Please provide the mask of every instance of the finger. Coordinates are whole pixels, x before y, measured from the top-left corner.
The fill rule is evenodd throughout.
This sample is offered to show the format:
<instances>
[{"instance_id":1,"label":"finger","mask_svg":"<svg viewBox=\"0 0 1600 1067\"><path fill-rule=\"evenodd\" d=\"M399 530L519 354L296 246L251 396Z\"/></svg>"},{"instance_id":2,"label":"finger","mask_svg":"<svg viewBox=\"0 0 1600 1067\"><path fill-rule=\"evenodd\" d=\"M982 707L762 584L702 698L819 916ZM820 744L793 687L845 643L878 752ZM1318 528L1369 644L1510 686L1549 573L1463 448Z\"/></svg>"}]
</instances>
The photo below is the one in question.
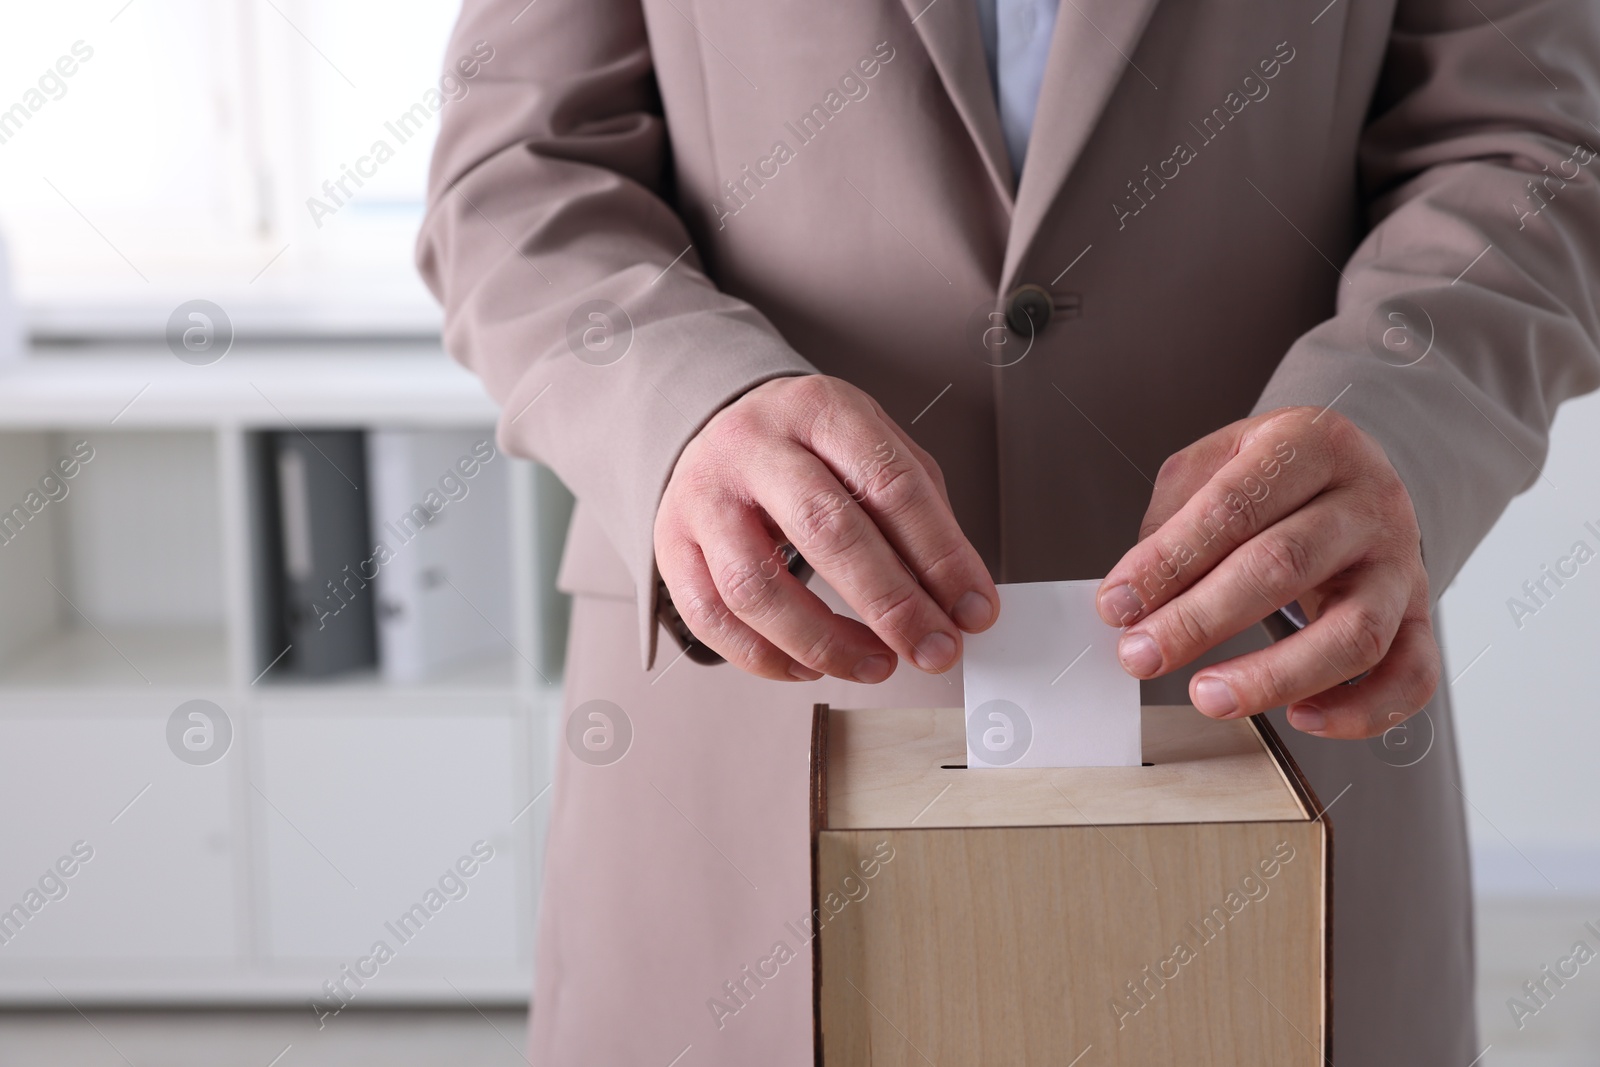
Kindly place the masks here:
<instances>
[{"instance_id":1,"label":"finger","mask_svg":"<svg viewBox=\"0 0 1600 1067\"><path fill-rule=\"evenodd\" d=\"M1337 580L1318 617L1302 631L1264 649L1203 669L1190 681L1190 695L1197 709L1216 718L1249 715L1311 697L1372 669L1384 659L1406 613L1410 587L1402 568L1386 563L1363 564Z\"/></svg>"},{"instance_id":2,"label":"finger","mask_svg":"<svg viewBox=\"0 0 1600 1067\"><path fill-rule=\"evenodd\" d=\"M946 480L939 465L932 455L923 448L873 399L872 404L877 414L882 420L898 437L908 450L922 465L938 489L947 507L954 508L950 501Z\"/></svg>"},{"instance_id":3,"label":"finger","mask_svg":"<svg viewBox=\"0 0 1600 1067\"><path fill-rule=\"evenodd\" d=\"M954 520L954 512L944 475L936 460L885 415L886 424L913 457L918 460L934 485L953 524L961 545L971 550L981 577L980 588L961 594L954 603L947 605L935 598L963 631L970 633L981 632L989 628L998 618L998 593L989 570Z\"/></svg>"},{"instance_id":4,"label":"finger","mask_svg":"<svg viewBox=\"0 0 1600 1067\"><path fill-rule=\"evenodd\" d=\"M698 640L715 651L731 664L751 674L775 680L814 680L822 675L801 665L743 622L726 606L717 590L698 546L681 538L674 538L670 545L657 544L657 562L675 608Z\"/></svg>"},{"instance_id":5,"label":"finger","mask_svg":"<svg viewBox=\"0 0 1600 1067\"><path fill-rule=\"evenodd\" d=\"M1156 477L1150 502L1139 530L1139 540L1143 541L1171 519L1226 463L1237 455L1242 432L1247 424L1247 420L1231 424L1204 437L1169 457L1162 465Z\"/></svg>"},{"instance_id":6,"label":"finger","mask_svg":"<svg viewBox=\"0 0 1600 1067\"><path fill-rule=\"evenodd\" d=\"M772 455L752 488L758 502L821 577L831 585L888 647L925 671L936 673L949 668L960 657L960 631L902 562L869 513L845 489L815 455L796 448ZM922 492L931 500L932 488L918 470L895 472L894 480L924 478ZM899 464L915 466L901 456Z\"/></svg>"},{"instance_id":7,"label":"finger","mask_svg":"<svg viewBox=\"0 0 1600 1067\"><path fill-rule=\"evenodd\" d=\"M943 492L924 464L888 423L872 418L825 419L815 421L805 443L838 480L844 484L941 613L969 632L981 631L991 625L998 613L998 592L981 558L962 532ZM920 629L905 631L920 640ZM926 462L937 468L930 455Z\"/></svg>"},{"instance_id":8,"label":"finger","mask_svg":"<svg viewBox=\"0 0 1600 1067\"><path fill-rule=\"evenodd\" d=\"M1326 493L1237 548L1192 587L1127 628L1118 642L1118 656L1125 669L1137 678L1149 678L1175 670L1350 567L1364 556L1371 532L1345 500L1346 493L1335 491ZM1403 598L1395 606L1396 618L1405 606Z\"/></svg>"},{"instance_id":9,"label":"finger","mask_svg":"<svg viewBox=\"0 0 1600 1067\"><path fill-rule=\"evenodd\" d=\"M1113 625L1128 625L1179 595L1237 547L1320 493L1328 484L1334 471L1330 450L1288 440L1294 427L1278 425L1289 420L1276 418L1247 433L1238 452L1155 532L1133 548L1114 566L1102 584L1097 606L1103 619Z\"/></svg>"},{"instance_id":10,"label":"finger","mask_svg":"<svg viewBox=\"0 0 1600 1067\"><path fill-rule=\"evenodd\" d=\"M1443 665L1426 610L1407 616L1382 663L1356 685L1336 687L1290 706L1288 714L1290 724L1298 730L1321 737L1341 739L1358 739L1380 736L1423 708L1437 690Z\"/></svg>"},{"instance_id":11,"label":"finger","mask_svg":"<svg viewBox=\"0 0 1600 1067\"><path fill-rule=\"evenodd\" d=\"M869 628L858 621L839 616L788 571L781 550L762 522L752 510L725 507L713 499L708 507L691 513L688 520L720 599L739 620L792 659L813 671L870 684L884 680L894 671L894 654Z\"/></svg>"}]
</instances>

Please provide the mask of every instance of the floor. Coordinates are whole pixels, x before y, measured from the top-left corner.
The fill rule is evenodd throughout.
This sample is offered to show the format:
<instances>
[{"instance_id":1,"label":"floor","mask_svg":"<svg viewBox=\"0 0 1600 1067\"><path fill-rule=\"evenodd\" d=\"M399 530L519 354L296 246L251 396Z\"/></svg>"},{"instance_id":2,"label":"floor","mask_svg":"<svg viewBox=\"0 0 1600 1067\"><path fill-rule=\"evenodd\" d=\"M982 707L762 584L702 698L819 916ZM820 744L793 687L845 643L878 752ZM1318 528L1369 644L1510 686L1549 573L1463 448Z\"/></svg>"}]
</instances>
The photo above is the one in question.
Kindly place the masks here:
<instances>
[{"instance_id":1,"label":"floor","mask_svg":"<svg viewBox=\"0 0 1600 1067\"><path fill-rule=\"evenodd\" d=\"M1479 975L1478 1010L1482 1041L1491 1048L1478 1067L1595 1067L1600 1064L1600 937L1584 928L1590 922L1600 931L1600 898L1546 898L1532 901L1480 901L1478 908ZM1540 979L1546 965L1559 975L1563 958L1570 958L1579 940L1597 955L1589 964L1567 963L1566 973L1578 972L1561 986L1547 979L1543 1005L1529 998L1522 984ZM1530 1009L1515 1015L1507 1003L1514 996Z\"/></svg>"},{"instance_id":2,"label":"floor","mask_svg":"<svg viewBox=\"0 0 1600 1067\"><path fill-rule=\"evenodd\" d=\"M196 1012L151 1013L90 1010L87 1018L72 1012L0 1013L0 1065L7 1067L451 1067L513 1067L522 1061L526 1015L520 1011L391 1010L352 1011L330 1020L320 1032L310 1011ZM1551 994L1536 1005L1520 987L1571 954L1580 939L1600 953L1600 938L1585 929L1586 921L1600 929L1600 899L1547 898L1479 903L1480 1026L1487 1053L1473 1067L1596 1067L1600 1062L1600 955L1559 988L1547 981ZM1520 995L1531 1011L1517 1019L1507 1005L1508 998Z\"/></svg>"},{"instance_id":3,"label":"floor","mask_svg":"<svg viewBox=\"0 0 1600 1067\"><path fill-rule=\"evenodd\" d=\"M0 1013L0 1065L7 1067L515 1067L523 1062L526 1012L503 1010L351 1010L329 1020L319 1032L315 1015L309 1010L170 1012L90 1011L87 1018L69 1010L40 1013Z\"/></svg>"}]
</instances>

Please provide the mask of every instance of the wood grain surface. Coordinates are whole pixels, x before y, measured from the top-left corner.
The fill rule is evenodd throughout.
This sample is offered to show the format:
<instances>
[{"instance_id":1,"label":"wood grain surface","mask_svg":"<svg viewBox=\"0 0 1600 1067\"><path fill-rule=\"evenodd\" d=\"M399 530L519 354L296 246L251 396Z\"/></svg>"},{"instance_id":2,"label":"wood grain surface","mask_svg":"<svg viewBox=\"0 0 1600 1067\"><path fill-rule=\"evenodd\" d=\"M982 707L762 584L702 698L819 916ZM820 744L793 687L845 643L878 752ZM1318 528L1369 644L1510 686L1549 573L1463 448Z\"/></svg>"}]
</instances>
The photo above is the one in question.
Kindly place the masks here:
<instances>
[{"instance_id":1,"label":"wood grain surface","mask_svg":"<svg viewBox=\"0 0 1600 1067\"><path fill-rule=\"evenodd\" d=\"M819 937L822 1062L829 1067L908 1065L1212 1065L1234 1067L1314 1065L1323 1059L1325 993L1322 823L1298 821L1179 825L826 831L819 836L818 888L824 922ZM876 878L862 878L862 863L879 862Z\"/></svg>"},{"instance_id":2,"label":"wood grain surface","mask_svg":"<svg viewBox=\"0 0 1600 1067\"><path fill-rule=\"evenodd\" d=\"M830 709L827 731L826 827L832 829L909 827L1046 826L1193 823L1236 821L1290 821L1311 816L1248 720L1212 721L1189 707L1144 707L1142 716L1144 767L949 769L966 763L963 709Z\"/></svg>"}]
</instances>

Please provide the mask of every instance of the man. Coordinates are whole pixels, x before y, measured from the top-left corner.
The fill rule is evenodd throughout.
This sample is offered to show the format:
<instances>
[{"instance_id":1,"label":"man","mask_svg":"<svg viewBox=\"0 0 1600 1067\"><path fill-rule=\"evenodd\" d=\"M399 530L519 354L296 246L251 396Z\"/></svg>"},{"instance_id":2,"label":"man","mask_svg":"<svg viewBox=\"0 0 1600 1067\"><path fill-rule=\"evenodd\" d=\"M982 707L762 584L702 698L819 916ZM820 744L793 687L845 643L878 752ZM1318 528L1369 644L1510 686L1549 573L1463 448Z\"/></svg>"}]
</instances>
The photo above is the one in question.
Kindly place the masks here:
<instances>
[{"instance_id":1,"label":"man","mask_svg":"<svg viewBox=\"0 0 1600 1067\"><path fill-rule=\"evenodd\" d=\"M810 949L784 927L808 911L805 770L810 706L958 705L961 637L993 623L999 582L1105 577L1099 609L1148 699L1190 699L1209 715L1273 714L1336 823L1334 1041L1340 1063L1463 1066L1476 1058L1468 871L1452 724L1430 615L1439 595L1512 496L1535 480L1556 404L1600 382L1595 284L1600 270L1600 193L1594 171L1600 10L1583 0L1069 1L1056 5L961 1L467 0L450 55L487 40L495 58L443 118L419 260L446 309L447 344L503 405L502 446L550 464L578 496L561 582L575 597L565 695L569 716L553 797L530 1038L533 1063L811 1063ZM1254 622L1294 601L1310 621L1304 632L1263 649ZM1423 758L1393 758L1379 738L1401 724ZM663 617L730 662L679 652ZM817 569L809 588L785 568L789 544Z\"/></svg>"}]
</instances>

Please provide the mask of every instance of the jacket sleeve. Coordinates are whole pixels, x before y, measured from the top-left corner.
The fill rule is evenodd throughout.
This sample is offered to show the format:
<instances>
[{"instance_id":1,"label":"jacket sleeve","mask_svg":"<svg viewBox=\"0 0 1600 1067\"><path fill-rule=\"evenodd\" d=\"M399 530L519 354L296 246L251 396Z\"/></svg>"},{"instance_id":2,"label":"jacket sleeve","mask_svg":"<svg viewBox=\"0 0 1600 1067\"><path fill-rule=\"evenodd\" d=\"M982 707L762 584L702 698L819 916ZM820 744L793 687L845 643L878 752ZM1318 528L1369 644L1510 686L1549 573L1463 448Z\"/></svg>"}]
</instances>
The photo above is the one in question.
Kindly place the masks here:
<instances>
[{"instance_id":1,"label":"jacket sleeve","mask_svg":"<svg viewBox=\"0 0 1600 1067\"><path fill-rule=\"evenodd\" d=\"M654 77L645 21L637 0L466 0L447 53L447 73L465 86L465 94L444 104L429 179L429 204L416 249L420 272L444 309L446 348L480 377L502 411L497 435L504 450L548 464L600 522L635 583L645 666L652 661L656 634L653 523L661 495L682 447L718 409L765 379L814 371L754 307L720 292L701 269L686 226L671 205L671 153Z\"/></svg>"},{"instance_id":2,"label":"jacket sleeve","mask_svg":"<svg viewBox=\"0 0 1600 1067\"><path fill-rule=\"evenodd\" d=\"M1371 229L1345 267L1336 315L1299 339L1288 352L1256 405L1257 413L1289 405L1331 404L1384 445L1415 504L1433 599L1437 599L1513 497L1539 478L1557 405L1600 384L1596 295L1600 288L1600 127L1600 7L1591 0L1402 0L1358 160Z\"/></svg>"}]
</instances>

